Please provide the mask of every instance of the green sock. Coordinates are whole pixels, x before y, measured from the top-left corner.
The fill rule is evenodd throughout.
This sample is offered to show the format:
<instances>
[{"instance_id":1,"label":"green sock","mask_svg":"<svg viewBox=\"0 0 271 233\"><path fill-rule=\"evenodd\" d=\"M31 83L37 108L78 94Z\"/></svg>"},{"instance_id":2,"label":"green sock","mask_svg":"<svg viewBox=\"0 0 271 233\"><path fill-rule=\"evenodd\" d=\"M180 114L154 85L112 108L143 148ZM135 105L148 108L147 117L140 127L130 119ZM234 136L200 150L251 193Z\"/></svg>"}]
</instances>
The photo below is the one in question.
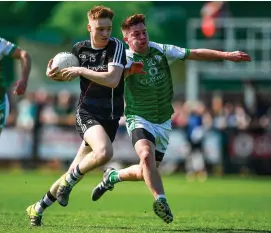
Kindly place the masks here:
<instances>
[{"instance_id":1,"label":"green sock","mask_svg":"<svg viewBox=\"0 0 271 233\"><path fill-rule=\"evenodd\" d=\"M117 171L114 171L110 174L109 179L110 183L114 185L116 183L120 182L121 180Z\"/></svg>"}]
</instances>

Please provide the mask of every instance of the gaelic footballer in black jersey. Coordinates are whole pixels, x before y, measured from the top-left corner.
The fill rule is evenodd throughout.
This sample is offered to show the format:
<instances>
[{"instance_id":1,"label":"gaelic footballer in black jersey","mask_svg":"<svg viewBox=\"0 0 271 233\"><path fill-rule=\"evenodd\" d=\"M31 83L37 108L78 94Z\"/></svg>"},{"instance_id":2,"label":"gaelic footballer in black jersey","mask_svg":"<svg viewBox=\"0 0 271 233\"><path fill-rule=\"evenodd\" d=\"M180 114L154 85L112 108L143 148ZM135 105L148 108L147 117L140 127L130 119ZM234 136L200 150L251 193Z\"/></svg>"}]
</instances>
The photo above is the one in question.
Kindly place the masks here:
<instances>
[{"instance_id":1,"label":"gaelic footballer in black jersey","mask_svg":"<svg viewBox=\"0 0 271 233\"><path fill-rule=\"evenodd\" d=\"M76 128L82 138L86 130L92 126L99 124L103 126L111 141L113 141L118 127L119 118L123 115L124 107L123 95L124 87L124 78L122 74L119 84L116 88L112 88L100 85L81 76L80 79L80 86L81 92L76 115ZM115 38L110 38L110 39L106 47L99 49L92 48L90 40L79 42L73 46L72 53L79 59L81 68L82 66L97 72L107 72L110 65L122 67L124 68L126 64L126 57L124 45L121 41Z\"/></svg>"}]
</instances>

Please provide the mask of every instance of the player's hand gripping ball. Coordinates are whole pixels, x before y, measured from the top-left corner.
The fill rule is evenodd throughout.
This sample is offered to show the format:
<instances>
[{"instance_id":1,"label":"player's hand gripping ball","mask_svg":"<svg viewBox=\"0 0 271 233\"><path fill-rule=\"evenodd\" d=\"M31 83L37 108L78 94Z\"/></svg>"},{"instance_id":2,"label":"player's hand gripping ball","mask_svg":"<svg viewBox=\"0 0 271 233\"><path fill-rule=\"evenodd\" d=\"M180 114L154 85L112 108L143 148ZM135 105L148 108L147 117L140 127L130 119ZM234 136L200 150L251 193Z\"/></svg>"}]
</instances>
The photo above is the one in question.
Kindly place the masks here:
<instances>
[{"instance_id":1,"label":"player's hand gripping ball","mask_svg":"<svg viewBox=\"0 0 271 233\"><path fill-rule=\"evenodd\" d=\"M75 55L69 52L60 52L62 53L58 53L54 58L49 61L47 68L46 75L55 81L61 82L68 81L64 78L63 78L60 72L62 69L70 67L79 67L80 65L79 61Z\"/></svg>"}]
</instances>

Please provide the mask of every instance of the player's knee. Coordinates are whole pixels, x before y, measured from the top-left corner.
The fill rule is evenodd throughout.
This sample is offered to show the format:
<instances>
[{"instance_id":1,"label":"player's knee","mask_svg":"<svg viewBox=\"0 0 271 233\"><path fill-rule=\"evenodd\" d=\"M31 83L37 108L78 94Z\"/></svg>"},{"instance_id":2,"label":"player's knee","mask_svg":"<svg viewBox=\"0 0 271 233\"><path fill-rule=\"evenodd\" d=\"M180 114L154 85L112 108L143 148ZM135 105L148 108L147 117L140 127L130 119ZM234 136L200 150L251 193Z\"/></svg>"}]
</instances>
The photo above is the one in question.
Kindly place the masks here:
<instances>
[{"instance_id":1,"label":"player's knee","mask_svg":"<svg viewBox=\"0 0 271 233\"><path fill-rule=\"evenodd\" d=\"M136 175L138 180L144 180L143 171L143 167L141 166L139 166L137 170Z\"/></svg>"},{"instance_id":2,"label":"player's knee","mask_svg":"<svg viewBox=\"0 0 271 233\"><path fill-rule=\"evenodd\" d=\"M144 149L140 151L139 155L141 162L142 165L146 165L148 166L152 164L153 164L154 160L153 156L150 150L146 149Z\"/></svg>"},{"instance_id":3,"label":"player's knee","mask_svg":"<svg viewBox=\"0 0 271 233\"><path fill-rule=\"evenodd\" d=\"M94 152L97 158L99 158L99 159L102 163L106 163L106 162L110 161L113 156L113 150L112 146L107 146L99 148L95 151Z\"/></svg>"}]
</instances>

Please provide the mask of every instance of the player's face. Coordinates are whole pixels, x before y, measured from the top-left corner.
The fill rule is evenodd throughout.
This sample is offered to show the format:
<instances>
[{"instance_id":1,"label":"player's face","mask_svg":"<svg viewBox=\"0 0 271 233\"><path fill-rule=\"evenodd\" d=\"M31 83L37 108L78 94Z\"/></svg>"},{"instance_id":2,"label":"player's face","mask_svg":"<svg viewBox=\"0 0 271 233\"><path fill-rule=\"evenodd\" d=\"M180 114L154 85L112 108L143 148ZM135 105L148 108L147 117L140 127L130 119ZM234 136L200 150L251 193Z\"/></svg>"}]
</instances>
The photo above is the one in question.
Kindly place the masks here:
<instances>
[{"instance_id":1,"label":"player's face","mask_svg":"<svg viewBox=\"0 0 271 233\"><path fill-rule=\"evenodd\" d=\"M112 28L112 21L108 18L101 18L103 19L91 20L88 25L88 29L91 33L91 39L93 46L95 46L97 48L102 48L106 46L108 44L110 36L111 36Z\"/></svg>"},{"instance_id":2,"label":"player's face","mask_svg":"<svg viewBox=\"0 0 271 233\"><path fill-rule=\"evenodd\" d=\"M138 53L146 53L148 50L149 38L148 33L146 29L146 26L142 23L140 23L136 25L131 26L124 38L125 42L129 45L130 49Z\"/></svg>"}]
</instances>

